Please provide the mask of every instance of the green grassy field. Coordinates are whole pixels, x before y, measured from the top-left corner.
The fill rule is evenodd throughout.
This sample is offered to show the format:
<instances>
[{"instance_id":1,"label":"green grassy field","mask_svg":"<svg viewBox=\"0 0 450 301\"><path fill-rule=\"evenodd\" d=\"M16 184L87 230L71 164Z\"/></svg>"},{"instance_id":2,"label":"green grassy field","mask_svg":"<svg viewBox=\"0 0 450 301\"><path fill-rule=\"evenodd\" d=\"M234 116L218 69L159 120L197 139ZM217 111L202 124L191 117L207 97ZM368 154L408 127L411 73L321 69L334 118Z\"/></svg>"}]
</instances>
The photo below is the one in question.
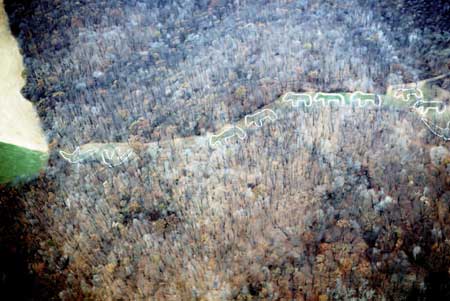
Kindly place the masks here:
<instances>
[{"instance_id":1,"label":"green grassy field","mask_svg":"<svg viewBox=\"0 0 450 301\"><path fill-rule=\"evenodd\" d=\"M36 151L10 144L0 142L0 184L10 183L15 184L32 179L38 175L40 171L44 168L48 159L48 154L42 152Z\"/></svg>"}]
</instances>

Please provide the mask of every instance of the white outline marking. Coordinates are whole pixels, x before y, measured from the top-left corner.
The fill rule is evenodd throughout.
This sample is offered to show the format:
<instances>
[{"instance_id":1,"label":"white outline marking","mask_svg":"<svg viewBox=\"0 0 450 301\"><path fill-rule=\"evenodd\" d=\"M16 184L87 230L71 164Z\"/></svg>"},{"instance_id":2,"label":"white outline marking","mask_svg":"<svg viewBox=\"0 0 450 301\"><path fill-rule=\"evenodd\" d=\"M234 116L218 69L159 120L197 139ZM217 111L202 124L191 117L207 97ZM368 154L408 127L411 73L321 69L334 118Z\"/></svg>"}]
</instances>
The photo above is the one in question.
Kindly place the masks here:
<instances>
[{"instance_id":1,"label":"white outline marking","mask_svg":"<svg viewBox=\"0 0 450 301\"><path fill-rule=\"evenodd\" d=\"M245 123L246 127L250 127L254 123L258 128L263 126L263 121L267 119L271 121L272 122L278 119L277 115L273 110L269 109L264 109L260 111L253 114L246 115L245 118ZM265 115L261 118L256 118L260 115Z\"/></svg>"},{"instance_id":2,"label":"white outline marking","mask_svg":"<svg viewBox=\"0 0 450 301\"><path fill-rule=\"evenodd\" d=\"M443 128L434 124L432 124L425 118L421 118L421 120L432 133L438 137L439 137L445 140L446 141L450 141L450 121L448 122L446 128ZM443 133L441 132L447 132L448 134Z\"/></svg>"},{"instance_id":3,"label":"white outline marking","mask_svg":"<svg viewBox=\"0 0 450 301\"><path fill-rule=\"evenodd\" d=\"M312 105L313 99L310 94L302 93L287 92L285 95L283 95L282 101L283 103L292 102L292 107L299 107L301 102L302 103L308 107ZM296 99L285 99L288 97L300 97ZM298 99L300 98L304 98L302 99ZM305 98L307 98L307 100L304 99Z\"/></svg>"},{"instance_id":4,"label":"white outline marking","mask_svg":"<svg viewBox=\"0 0 450 301\"><path fill-rule=\"evenodd\" d=\"M351 94L350 99L351 104L352 104L357 101L359 107L363 107L367 106L369 102L374 106L379 107L381 106L382 102L382 100L380 96L376 94L372 93L367 93L360 91L356 91ZM375 99L369 99L363 100L362 97L371 97L372 95ZM367 103L363 106L362 104L363 102ZM359 97L357 98L355 100L355 97ZM378 99L378 104L376 103L377 101Z\"/></svg>"},{"instance_id":5,"label":"white outline marking","mask_svg":"<svg viewBox=\"0 0 450 301\"><path fill-rule=\"evenodd\" d=\"M111 168L122 164L127 161L132 152L132 150L127 150L125 154L124 155L120 155L118 149L119 148L114 148L114 149L110 151L106 149L101 152L102 159L102 163L107 166ZM106 162L105 157L111 162L114 162L115 159L118 159L119 163L115 164L113 164Z\"/></svg>"},{"instance_id":6,"label":"white outline marking","mask_svg":"<svg viewBox=\"0 0 450 301\"><path fill-rule=\"evenodd\" d=\"M314 99L315 102L322 102L322 106L326 106L326 104L330 104L332 102L338 102L338 106L340 101L340 105L345 105L345 99L342 94L336 93L331 93L319 92L315 94ZM326 97L326 96L333 96L336 98L334 99L327 100Z\"/></svg>"},{"instance_id":7,"label":"white outline marking","mask_svg":"<svg viewBox=\"0 0 450 301\"><path fill-rule=\"evenodd\" d=\"M402 99L405 102L409 102L412 95L417 99L422 99L423 97L423 93L421 89L419 88L413 87L415 88L400 88L396 89L394 94L394 98L398 99ZM415 92L410 92L413 90ZM411 91L408 93L406 92Z\"/></svg>"},{"instance_id":8,"label":"white outline marking","mask_svg":"<svg viewBox=\"0 0 450 301\"><path fill-rule=\"evenodd\" d=\"M236 137L241 140L245 139L246 135L245 131L241 128L237 126L232 126L224 130L219 134L215 135L211 135L209 141L211 146L213 147L217 147L217 144L223 145L228 142L228 139L235 137ZM213 138L217 138L217 141L213 142ZM226 135L226 137L221 137L222 135Z\"/></svg>"},{"instance_id":9,"label":"white outline marking","mask_svg":"<svg viewBox=\"0 0 450 301\"><path fill-rule=\"evenodd\" d=\"M61 150L59 152L62 157L70 163L75 164L79 164L86 160L91 155L99 151L101 156L101 163L109 167L112 167L120 165L127 161L133 152L133 151L128 149L122 156L119 152L117 147L111 150L105 149L100 150L96 149L89 149L85 151L81 151L79 145L72 154L71 154ZM107 161L113 162L117 161L120 163L114 164L108 163ZM92 159L96 159L94 156ZM71 158L75 157L75 159Z\"/></svg>"},{"instance_id":10,"label":"white outline marking","mask_svg":"<svg viewBox=\"0 0 450 301\"><path fill-rule=\"evenodd\" d=\"M70 153L60 150L59 152L62 158L73 164L81 163L85 158L84 155L85 156L93 152L95 152L95 150L91 149L86 151L80 152L80 147L78 146L75 150L74 152ZM73 155L74 156L76 156L76 160L72 160ZM81 158L82 155L84 158Z\"/></svg>"},{"instance_id":11,"label":"white outline marking","mask_svg":"<svg viewBox=\"0 0 450 301\"><path fill-rule=\"evenodd\" d=\"M415 103L413 104L411 108L415 110L418 114L423 115L427 114L429 110L433 110L436 114L442 114L446 109L446 105L441 101L424 101L420 99ZM424 105L432 105L428 107L424 107Z\"/></svg>"}]
</instances>

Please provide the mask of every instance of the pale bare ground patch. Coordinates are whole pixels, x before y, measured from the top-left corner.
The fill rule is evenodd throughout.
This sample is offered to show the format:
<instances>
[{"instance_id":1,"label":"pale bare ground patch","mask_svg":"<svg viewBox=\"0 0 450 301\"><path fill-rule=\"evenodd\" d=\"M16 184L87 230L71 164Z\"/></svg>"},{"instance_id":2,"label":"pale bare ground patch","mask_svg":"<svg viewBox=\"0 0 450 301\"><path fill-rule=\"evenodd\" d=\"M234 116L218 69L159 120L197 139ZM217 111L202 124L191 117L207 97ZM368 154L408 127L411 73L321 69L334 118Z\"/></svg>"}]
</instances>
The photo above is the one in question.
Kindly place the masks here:
<instances>
[{"instance_id":1,"label":"pale bare ground patch","mask_svg":"<svg viewBox=\"0 0 450 301\"><path fill-rule=\"evenodd\" d=\"M22 96L20 91L26 82L23 76L24 68L22 57L17 43L10 30L7 16L3 6L4 1L0 0L0 99L0 141L6 143L13 144L33 150L48 152L48 148L45 137L40 125L40 121L36 112L30 102Z\"/></svg>"}]
</instances>

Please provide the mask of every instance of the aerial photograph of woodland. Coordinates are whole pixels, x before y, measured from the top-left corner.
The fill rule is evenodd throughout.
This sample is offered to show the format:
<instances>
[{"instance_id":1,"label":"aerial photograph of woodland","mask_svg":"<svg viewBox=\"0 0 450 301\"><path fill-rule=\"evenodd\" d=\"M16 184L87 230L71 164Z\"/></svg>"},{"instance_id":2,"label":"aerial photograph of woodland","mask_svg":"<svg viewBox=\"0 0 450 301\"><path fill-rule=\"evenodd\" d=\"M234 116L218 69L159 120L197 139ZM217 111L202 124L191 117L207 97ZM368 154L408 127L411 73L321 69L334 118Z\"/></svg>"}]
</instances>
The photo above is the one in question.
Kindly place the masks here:
<instances>
[{"instance_id":1,"label":"aerial photograph of woodland","mask_svg":"<svg viewBox=\"0 0 450 301\"><path fill-rule=\"evenodd\" d=\"M0 300L203 300L300 300L307 301L450 300L450 1L441 0L0 0Z\"/></svg>"}]
</instances>

